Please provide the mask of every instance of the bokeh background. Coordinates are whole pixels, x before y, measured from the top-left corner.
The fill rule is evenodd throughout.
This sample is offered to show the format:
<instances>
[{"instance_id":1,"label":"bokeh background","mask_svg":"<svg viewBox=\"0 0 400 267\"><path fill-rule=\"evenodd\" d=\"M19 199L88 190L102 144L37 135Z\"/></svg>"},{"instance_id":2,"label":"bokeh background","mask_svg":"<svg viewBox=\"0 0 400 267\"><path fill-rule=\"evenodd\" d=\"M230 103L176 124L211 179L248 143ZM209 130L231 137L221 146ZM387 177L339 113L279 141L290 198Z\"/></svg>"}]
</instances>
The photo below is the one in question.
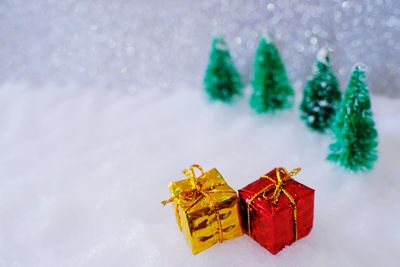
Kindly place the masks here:
<instances>
[{"instance_id":1,"label":"bokeh background","mask_svg":"<svg viewBox=\"0 0 400 267\"><path fill-rule=\"evenodd\" d=\"M0 5L0 84L15 82L31 85L48 85L105 88L135 91L154 89L171 90L184 87L195 89L201 87L203 72L207 62L211 36L222 33L226 38L236 62L245 80L249 77L254 52L262 31L269 30L276 40L286 64L290 79L299 91L311 71L316 52L321 46L329 46L333 51L333 63L343 88L354 63L361 62L367 66L368 76L371 91L376 94L400 97L400 6L396 0L290 0L268 1L222 1L212 0L204 1L112 0L37 0L33 1L17 0L1 0Z\"/></svg>"}]
</instances>

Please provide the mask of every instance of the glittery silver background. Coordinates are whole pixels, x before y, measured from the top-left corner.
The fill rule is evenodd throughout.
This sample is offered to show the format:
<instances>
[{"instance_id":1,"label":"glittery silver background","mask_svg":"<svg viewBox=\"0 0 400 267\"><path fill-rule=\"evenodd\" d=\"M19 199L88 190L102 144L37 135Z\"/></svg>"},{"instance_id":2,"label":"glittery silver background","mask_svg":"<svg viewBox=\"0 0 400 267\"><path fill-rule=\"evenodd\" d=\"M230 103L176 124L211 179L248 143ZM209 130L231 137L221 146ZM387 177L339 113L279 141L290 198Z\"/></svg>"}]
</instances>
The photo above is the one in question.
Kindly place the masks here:
<instances>
[{"instance_id":1,"label":"glittery silver background","mask_svg":"<svg viewBox=\"0 0 400 267\"><path fill-rule=\"evenodd\" d=\"M247 81L251 69L253 54L259 39L259 33L267 29L274 35L286 64L290 79L297 88L301 88L310 72L316 52L322 46L328 45L334 51L332 59L342 87L345 86L350 70L354 63L362 61L367 67L370 89L375 93L400 97L400 4L394 0L325 1L321 0L233 1L198 1L176 0L165 1L147 0L143 1L103 0L37 0L33 1L19 0L1 0L0 5L0 84L11 82L21 82L33 85L46 85L113 88L134 91L154 88L173 89L179 87L199 88L202 83L203 72L207 61L211 36L215 34L224 34L243 77Z\"/></svg>"}]
</instances>

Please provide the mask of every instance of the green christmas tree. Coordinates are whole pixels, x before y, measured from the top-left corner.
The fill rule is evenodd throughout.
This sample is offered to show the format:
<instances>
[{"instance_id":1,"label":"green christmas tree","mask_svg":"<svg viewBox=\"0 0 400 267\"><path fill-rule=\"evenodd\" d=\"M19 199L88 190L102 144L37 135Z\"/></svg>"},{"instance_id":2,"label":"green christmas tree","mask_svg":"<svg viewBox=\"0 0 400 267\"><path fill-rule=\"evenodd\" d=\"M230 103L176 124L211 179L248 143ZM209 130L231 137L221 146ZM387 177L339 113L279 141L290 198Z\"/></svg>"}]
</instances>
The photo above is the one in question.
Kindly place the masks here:
<instances>
[{"instance_id":1,"label":"green christmas tree","mask_svg":"<svg viewBox=\"0 0 400 267\"><path fill-rule=\"evenodd\" d=\"M377 159L377 132L375 128L371 106L370 99L365 80L365 73L358 64L356 65L351 75L350 80L334 122L333 129L335 137L335 142L330 145L330 152L327 159L336 163L347 169L355 172L368 170L372 169L374 163Z\"/></svg>"},{"instance_id":2,"label":"green christmas tree","mask_svg":"<svg viewBox=\"0 0 400 267\"><path fill-rule=\"evenodd\" d=\"M286 71L278 50L273 42L263 38L260 42L256 52L254 63L254 70L252 82L253 92L250 99L250 105L255 111L259 113L276 111L292 107L293 104L294 92L287 77Z\"/></svg>"},{"instance_id":3,"label":"green christmas tree","mask_svg":"<svg viewBox=\"0 0 400 267\"><path fill-rule=\"evenodd\" d=\"M337 78L336 78L330 65L330 59L328 51L322 48L318 55L313 76L308 81L304 90L303 98L300 107L301 117L310 128L320 132L322 132L331 127L331 125L340 101L341 95Z\"/></svg>"},{"instance_id":4,"label":"green christmas tree","mask_svg":"<svg viewBox=\"0 0 400 267\"><path fill-rule=\"evenodd\" d=\"M217 37L213 39L212 44L209 63L205 74L204 83L204 87L206 92L211 100L220 100L226 102L231 102L233 97L241 94L242 84L240 76L235 67L228 49L227 45L222 37Z\"/></svg>"}]
</instances>

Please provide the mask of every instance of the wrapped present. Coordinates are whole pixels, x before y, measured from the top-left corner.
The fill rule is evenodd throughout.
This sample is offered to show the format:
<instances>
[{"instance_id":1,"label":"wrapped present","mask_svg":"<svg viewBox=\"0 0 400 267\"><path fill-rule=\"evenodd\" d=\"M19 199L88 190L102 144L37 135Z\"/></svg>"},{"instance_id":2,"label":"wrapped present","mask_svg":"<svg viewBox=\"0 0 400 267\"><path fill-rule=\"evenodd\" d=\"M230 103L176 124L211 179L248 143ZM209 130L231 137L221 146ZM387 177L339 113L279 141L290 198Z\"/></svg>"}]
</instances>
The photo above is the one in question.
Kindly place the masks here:
<instances>
[{"instance_id":1,"label":"wrapped present","mask_svg":"<svg viewBox=\"0 0 400 267\"><path fill-rule=\"evenodd\" d=\"M186 179L179 181L170 183L169 187L172 197L167 200L162 202L164 205L170 202L174 202L176 219L179 227L186 237L194 255L212 246L217 243L242 235L241 220L240 220L237 194L231 187L227 185L220 173L214 168L205 173L199 165L192 165L190 170L184 170ZM195 174L195 169L198 169L202 174L197 178Z\"/></svg>"},{"instance_id":2,"label":"wrapped present","mask_svg":"<svg viewBox=\"0 0 400 267\"><path fill-rule=\"evenodd\" d=\"M240 208L242 216L242 224L247 234L268 250L273 254L277 253L286 246L305 236L311 231L313 223L314 197L314 190L294 180L292 177L300 171L300 167L289 172L285 168L279 167L268 173L239 191Z\"/></svg>"}]
</instances>

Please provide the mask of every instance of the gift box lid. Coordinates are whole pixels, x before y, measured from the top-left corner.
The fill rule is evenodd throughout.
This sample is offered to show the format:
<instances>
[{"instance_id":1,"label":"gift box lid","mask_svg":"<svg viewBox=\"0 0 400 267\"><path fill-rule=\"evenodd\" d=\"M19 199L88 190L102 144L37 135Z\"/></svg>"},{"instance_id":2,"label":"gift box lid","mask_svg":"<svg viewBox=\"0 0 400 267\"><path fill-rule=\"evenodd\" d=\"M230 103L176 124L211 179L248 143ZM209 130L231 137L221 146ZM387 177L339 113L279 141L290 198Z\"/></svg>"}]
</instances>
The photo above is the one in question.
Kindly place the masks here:
<instances>
[{"instance_id":1,"label":"gift box lid","mask_svg":"<svg viewBox=\"0 0 400 267\"><path fill-rule=\"evenodd\" d=\"M243 188L239 190L239 194L244 201L248 203L251 198L265 188L268 187L272 188L265 193L261 194L252 201L251 205L259 210L268 214L276 214L287 208L291 208L290 200L282 193L279 196L278 201L279 205L274 204L271 198L274 192L274 186L270 186L274 184L274 183L268 179L264 178L259 178L259 179L249 184ZM296 202L301 199L310 194L314 194L314 189L311 188L300 183L293 179L289 179L283 183L283 187L293 198ZM277 180L276 173L276 169L274 169L265 175L271 178L276 181ZM281 170L281 178L286 174Z\"/></svg>"},{"instance_id":2,"label":"gift box lid","mask_svg":"<svg viewBox=\"0 0 400 267\"><path fill-rule=\"evenodd\" d=\"M216 168L215 168L203 173L200 177L196 178L196 182L197 182L202 191L205 191L215 196L216 199L223 200L223 198L229 198L233 196L236 196L236 192L228 185ZM192 182L188 179L184 179L182 180L169 183L169 188L172 195L174 198L180 194L188 194L188 198L179 198L180 200L178 204L184 209L192 207L194 203L195 199L197 199L196 194L199 194L193 188Z\"/></svg>"}]
</instances>

